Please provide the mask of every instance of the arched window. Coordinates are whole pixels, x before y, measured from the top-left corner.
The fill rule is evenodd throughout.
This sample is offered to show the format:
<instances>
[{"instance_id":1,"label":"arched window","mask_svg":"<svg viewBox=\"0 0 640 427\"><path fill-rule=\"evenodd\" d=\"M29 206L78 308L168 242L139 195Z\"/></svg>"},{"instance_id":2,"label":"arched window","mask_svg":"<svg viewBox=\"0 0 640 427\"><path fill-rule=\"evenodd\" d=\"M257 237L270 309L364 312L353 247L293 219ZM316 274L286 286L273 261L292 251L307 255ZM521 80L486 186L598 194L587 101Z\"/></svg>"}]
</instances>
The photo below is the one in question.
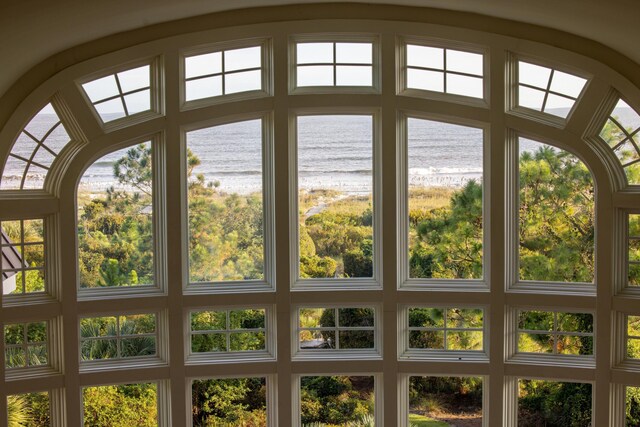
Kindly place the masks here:
<instances>
[{"instance_id":1,"label":"arched window","mask_svg":"<svg viewBox=\"0 0 640 427\"><path fill-rule=\"evenodd\" d=\"M572 51L537 43L535 30L524 43L504 35L416 22L335 20L297 22L285 12L279 21L192 33L186 20L182 31L156 37L71 66L40 85L0 130L2 274L0 401L1 426L207 425L298 426L325 425L453 425L462 417L475 426L577 425L637 425L640 419L640 309L637 305L640 270L638 173L640 91L607 65Z\"/></svg>"}]
</instances>

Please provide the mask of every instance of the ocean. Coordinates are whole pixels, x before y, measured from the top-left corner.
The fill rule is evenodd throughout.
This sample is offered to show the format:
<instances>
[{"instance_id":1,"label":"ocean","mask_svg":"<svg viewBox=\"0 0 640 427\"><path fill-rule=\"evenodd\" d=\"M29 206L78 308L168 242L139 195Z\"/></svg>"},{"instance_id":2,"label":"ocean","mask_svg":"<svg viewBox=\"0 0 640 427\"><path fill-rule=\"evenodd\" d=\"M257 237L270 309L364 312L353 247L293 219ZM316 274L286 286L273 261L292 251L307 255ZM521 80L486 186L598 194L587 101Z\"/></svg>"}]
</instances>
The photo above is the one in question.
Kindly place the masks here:
<instances>
[{"instance_id":1,"label":"ocean","mask_svg":"<svg viewBox=\"0 0 640 427\"><path fill-rule=\"evenodd\" d=\"M321 188L333 189L351 194L371 193L373 154L371 116L361 115L333 116L300 116L297 123L298 139L298 174L299 188L307 190ZM460 187L470 180L482 180L482 129L420 119L408 119L409 185L423 187ZM189 132L186 139L188 148L200 159L200 164L193 169L192 179L202 173L206 182L215 183L222 192L247 194L262 189L261 129L259 120L251 120ZM129 150L123 149L104 156L87 169L81 181L81 188L86 191L99 192L111 186L127 189L116 182L113 176L113 164ZM42 135L56 120L55 115L41 114L29 126L33 134ZM15 146L19 155L28 156L33 150L33 144L23 135ZM15 180L23 171L10 162L4 170L3 181ZM58 131L52 134L47 142L57 149L65 144L66 133ZM521 151L532 151L540 144L522 140ZM42 180L42 172L31 172L29 178L35 182ZM396 141L382 141L382 144L396 144ZM288 142L276 140L276 144Z\"/></svg>"}]
</instances>

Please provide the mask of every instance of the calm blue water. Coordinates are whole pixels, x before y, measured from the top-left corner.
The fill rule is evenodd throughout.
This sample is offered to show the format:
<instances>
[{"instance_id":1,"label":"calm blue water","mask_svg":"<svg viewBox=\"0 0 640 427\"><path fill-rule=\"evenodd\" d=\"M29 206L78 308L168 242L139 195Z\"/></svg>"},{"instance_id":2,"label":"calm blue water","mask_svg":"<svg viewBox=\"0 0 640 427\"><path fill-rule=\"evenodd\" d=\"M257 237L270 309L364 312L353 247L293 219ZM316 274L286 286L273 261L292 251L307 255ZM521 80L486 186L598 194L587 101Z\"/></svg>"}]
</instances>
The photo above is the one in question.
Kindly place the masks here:
<instances>
[{"instance_id":1,"label":"calm blue water","mask_svg":"<svg viewBox=\"0 0 640 427\"><path fill-rule=\"evenodd\" d=\"M353 193L370 193L372 186L373 147L372 142L372 118L368 116L301 116L297 120L299 185L300 189L327 188ZM409 184L413 186L440 186L457 187L472 179L480 180L482 173L482 133L480 129L426 120L409 119L408 127L409 169ZM218 184L221 191L247 193L262 189L261 123L258 119L189 132L186 139L187 145L200 160L200 164L194 168L191 179L202 173L206 182ZM85 190L98 191L117 184L113 177L113 163L126 153L127 149L109 154L95 163L86 171L81 184ZM34 132L42 134L57 120L55 116L42 114L29 125ZM23 170L9 164L3 174L3 180L10 180L22 176ZM52 134L47 143L57 147L68 141L64 132ZM16 146L20 155L29 156L34 144L19 141ZM521 151L534 149L537 143L522 140ZM383 141L382 144L395 144L395 141ZM278 145L288 141L275 141Z\"/></svg>"}]
</instances>

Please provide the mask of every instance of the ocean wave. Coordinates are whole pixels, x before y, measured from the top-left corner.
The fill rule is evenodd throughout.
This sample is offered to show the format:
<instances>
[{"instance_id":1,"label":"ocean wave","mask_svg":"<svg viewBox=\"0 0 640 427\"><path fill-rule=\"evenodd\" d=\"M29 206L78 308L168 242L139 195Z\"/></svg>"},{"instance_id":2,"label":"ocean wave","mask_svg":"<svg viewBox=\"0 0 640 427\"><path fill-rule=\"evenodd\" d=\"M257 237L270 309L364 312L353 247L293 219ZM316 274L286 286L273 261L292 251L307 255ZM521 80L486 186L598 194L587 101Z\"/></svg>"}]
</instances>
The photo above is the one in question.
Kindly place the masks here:
<instances>
[{"instance_id":1,"label":"ocean wave","mask_svg":"<svg viewBox=\"0 0 640 427\"><path fill-rule=\"evenodd\" d=\"M418 176L441 175L457 175L478 174L482 174L483 170L482 168L469 168L447 167L435 168L437 167L429 167L425 168L410 168L408 172L411 177L411 175Z\"/></svg>"}]
</instances>

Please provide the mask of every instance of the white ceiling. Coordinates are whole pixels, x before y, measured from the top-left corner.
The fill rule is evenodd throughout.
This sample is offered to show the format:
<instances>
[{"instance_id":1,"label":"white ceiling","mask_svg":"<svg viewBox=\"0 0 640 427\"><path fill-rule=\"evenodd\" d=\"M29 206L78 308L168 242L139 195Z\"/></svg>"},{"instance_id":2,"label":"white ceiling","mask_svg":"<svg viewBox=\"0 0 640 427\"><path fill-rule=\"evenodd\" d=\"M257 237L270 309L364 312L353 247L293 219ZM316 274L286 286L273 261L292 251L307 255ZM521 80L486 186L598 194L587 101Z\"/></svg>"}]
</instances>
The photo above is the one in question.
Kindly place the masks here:
<instances>
[{"instance_id":1,"label":"white ceiling","mask_svg":"<svg viewBox=\"0 0 640 427\"><path fill-rule=\"evenodd\" d=\"M0 56L3 60L0 76L0 96L17 78L39 62L56 53L79 44L112 34L163 22L219 11L259 6L310 3L327 3L331 0L18 0L0 0ZM550 27L597 41L614 49L640 64L640 0L367 0L359 3L395 4L430 7L471 12Z\"/></svg>"}]
</instances>

